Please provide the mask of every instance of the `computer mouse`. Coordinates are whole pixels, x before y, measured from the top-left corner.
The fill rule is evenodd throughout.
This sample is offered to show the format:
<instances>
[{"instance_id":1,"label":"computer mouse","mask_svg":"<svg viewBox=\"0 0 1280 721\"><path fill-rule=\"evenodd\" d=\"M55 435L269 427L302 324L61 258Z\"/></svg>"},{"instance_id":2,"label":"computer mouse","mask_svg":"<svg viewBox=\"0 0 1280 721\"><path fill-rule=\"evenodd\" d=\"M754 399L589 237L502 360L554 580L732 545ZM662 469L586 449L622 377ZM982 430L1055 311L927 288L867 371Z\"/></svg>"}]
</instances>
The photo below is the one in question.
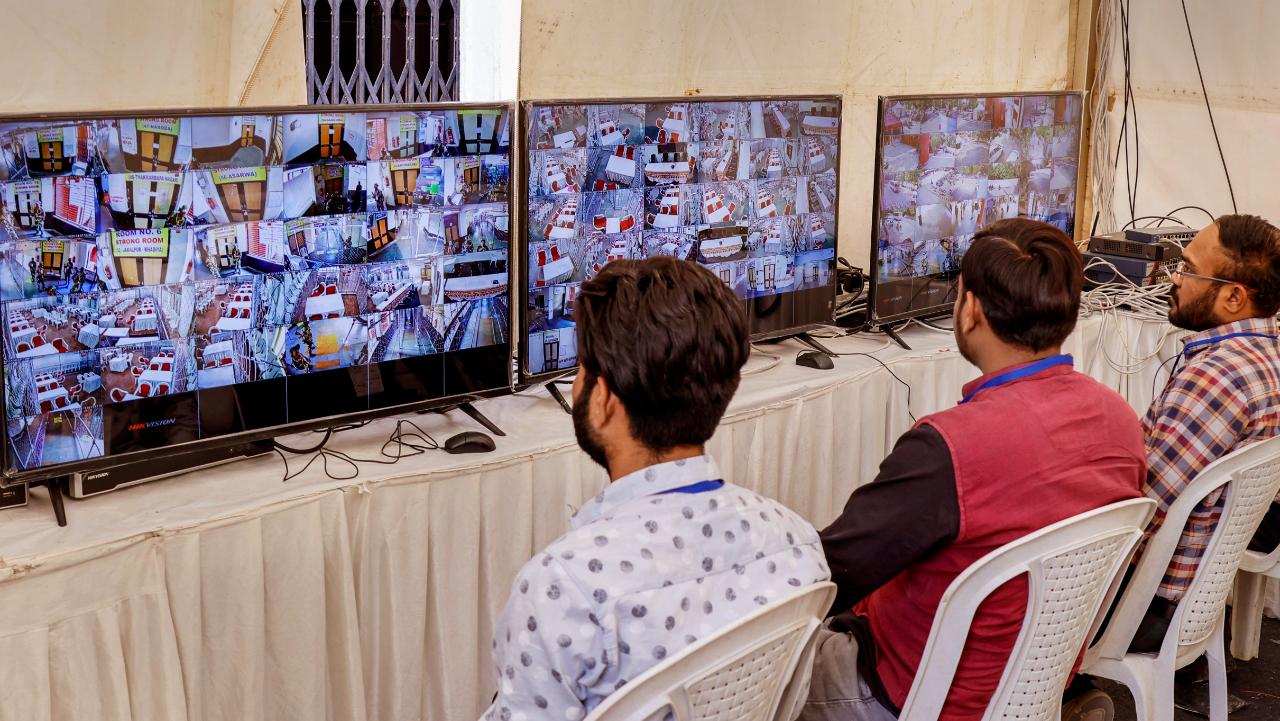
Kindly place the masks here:
<instances>
[{"instance_id":1,"label":"computer mouse","mask_svg":"<svg viewBox=\"0 0 1280 721\"><path fill-rule=\"evenodd\" d=\"M798 354L795 361L797 365L811 368L828 370L834 368L834 364L830 356L824 353L814 350L810 351L804 351Z\"/></svg>"},{"instance_id":2,"label":"computer mouse","mask_svg":"<svg viewBox=\"0 0 1280 721\"><path fill-rule=\"evenodd\" d=\"M495 444L492 438L485 433L473 431L467 431L448 438L443 445L443 449L450 454L475 453L492 452L495 448Z\"/></svg>"}]
</instances>

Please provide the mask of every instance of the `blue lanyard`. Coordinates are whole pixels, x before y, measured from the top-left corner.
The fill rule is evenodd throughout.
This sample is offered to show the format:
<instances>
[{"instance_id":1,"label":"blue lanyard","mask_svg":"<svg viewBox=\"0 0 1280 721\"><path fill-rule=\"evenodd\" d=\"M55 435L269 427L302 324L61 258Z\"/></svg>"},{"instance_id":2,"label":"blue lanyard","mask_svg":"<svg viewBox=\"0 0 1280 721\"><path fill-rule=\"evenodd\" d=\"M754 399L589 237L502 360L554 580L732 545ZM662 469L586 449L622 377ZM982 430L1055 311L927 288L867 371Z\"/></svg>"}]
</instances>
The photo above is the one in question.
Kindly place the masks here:
<instances>
[{"instance_id":1,"label":"blue lanyard","mask_svg":"<svg viewBox=\"0 0 1280 721\"><path fill-rule=\"evenodd\" d=\"M670 489L652 495L662 495L675 493L694 494L715 490L723 486L724 480L708 480L692 484Z\"/></svg>"},{"instance_id":2,"label":"blue lanyard","mask_svg":"<svg viewBox=\"0 0 1280 721\"><path fill-rule=\"evenodd\" d=\"M1280 341L1280 336L1253 332L1235 332L1203 339L1185 344L1181 352L1162 363L1160 369L1171 360L1175 362L1166 381L1166 385L1161 395L1163 398L1178 371L1182 360L1189 357L1190 350L1232 338L1247 337L1254 337ZM1153 397L1154 395L1154 386L1160 370L1159 367L1153 380Z\"/></svg>"},{"instance_id":3,"label":"blue lanyard","mask_svg":"<svg viewBox=\"0 0 1280 721\"><path fill-rule=\"evenodd\" d=\"M1251 332L1236 332L1220 336L1216 336L1191 342L1184 345L1181 355L1185 356L1191 349L1228 339L1240 337L1253 337L1264 338L1274 340L1280 340L1280 336Z\"/></svg>"},{"instance_id":4,"label":"blue lanyard","mask_svg":"<svg viewBox=\"0 0 1280 721\"><path fill-rule=\"evenodd\" d=\"M969 402L974 396L984 390L996 387L1037 374L1049 368L1062 365L1069 366L1073 365L1072 355L1062 354L1045 358L1025 366L1009 371L1001 373L987 380L965 396L959 403L963 404Z\"/></svg>"}]
</instances>

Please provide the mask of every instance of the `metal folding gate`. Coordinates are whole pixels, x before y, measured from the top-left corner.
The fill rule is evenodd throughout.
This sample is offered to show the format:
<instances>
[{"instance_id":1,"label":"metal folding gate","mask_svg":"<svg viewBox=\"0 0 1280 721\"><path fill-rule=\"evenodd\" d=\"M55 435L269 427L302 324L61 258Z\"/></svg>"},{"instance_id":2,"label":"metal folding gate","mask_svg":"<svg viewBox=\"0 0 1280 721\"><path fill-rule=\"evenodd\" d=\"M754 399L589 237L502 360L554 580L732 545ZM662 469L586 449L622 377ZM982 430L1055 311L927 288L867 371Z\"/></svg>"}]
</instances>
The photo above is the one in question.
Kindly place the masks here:
<instances>
[{"instance_id":1,"label":"metal folding gate","mask_svg":"<svg viewBox=\"0 0 1280 721\"><path fill-rule=\"evenodd\" d=\"M451 101L458 99L458 72L459 0L303 0L308 102L314 104L396 103ZM420 38L422 31L429 31L428 38Z\"/></svg>"}]
</instances>

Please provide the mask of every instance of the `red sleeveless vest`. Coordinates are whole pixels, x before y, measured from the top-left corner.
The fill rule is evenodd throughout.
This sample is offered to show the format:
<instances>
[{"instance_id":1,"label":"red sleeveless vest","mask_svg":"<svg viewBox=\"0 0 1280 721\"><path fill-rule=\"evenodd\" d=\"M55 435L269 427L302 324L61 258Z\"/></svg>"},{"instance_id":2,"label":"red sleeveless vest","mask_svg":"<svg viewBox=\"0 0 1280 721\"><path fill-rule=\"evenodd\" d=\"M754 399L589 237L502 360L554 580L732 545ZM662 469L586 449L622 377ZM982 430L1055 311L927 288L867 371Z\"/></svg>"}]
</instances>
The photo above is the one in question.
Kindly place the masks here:
<instances>
[{"instance_id":1,"label":"red sleeveless vest","mask_svg":"<svg viewBox=\"0 0 1280 721\"><path fill-rule=\"evenodd\" d=\"M959 532L953 544L903 572L864 601L858 610L868 617L876 644L878 674L889 696L900 707L905 701L921 658L940 599L951 582L971 564L994 549L1058 521L1118 501L1140 497L1146 463L1141 426L1133 410L1117 393L1067 366L1055 366L1036 374L979 391L969 402L919 420L937 430L951 450L960 514ZM979 607L940 720L945 721L979 721L1000 680L1025 616L1027 599L1026 580L1014 578ZM966 396L994 373L964 386Z\"/></svg>"}]
</instances>

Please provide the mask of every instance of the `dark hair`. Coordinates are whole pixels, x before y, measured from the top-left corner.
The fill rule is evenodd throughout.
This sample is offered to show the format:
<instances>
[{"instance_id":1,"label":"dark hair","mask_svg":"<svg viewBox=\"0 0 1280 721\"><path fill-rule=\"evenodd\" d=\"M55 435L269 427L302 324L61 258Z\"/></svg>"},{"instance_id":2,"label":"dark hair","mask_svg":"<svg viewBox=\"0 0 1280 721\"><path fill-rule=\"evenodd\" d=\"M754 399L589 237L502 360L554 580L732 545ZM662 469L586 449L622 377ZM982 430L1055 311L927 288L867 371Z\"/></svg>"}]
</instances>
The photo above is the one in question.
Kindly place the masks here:
<instances>
[{"instance_id":1,"label":"dark hair","mask_svg":"<svg viewBox=\"0 0 1280 721\"><path fill-rule=\"evenodd\" d=\"M711 437L740 382L740 370L751 351L743 304L717 275L694 263L663 256L642 260L618 260L610 263L593 279L582 284L575 311L579 361L589 388L596 376L602 376L626 408L634 437L652 450L661 451L680 445L703 444Z\"/></svg>"},{"instance_id":2,"label":"dark hair","mask_svg":"<svg viewBox=\"0 0 1280 721\"><path fill-rule=\"evenodd\" d=\"M961 275L965 291L972 292L981 303L987 320L996 336L1005 342L1037 351L1059 345L1070 335L1077 321L1084 280L1082 255L1065 233L1049 224L1025 218L1008 218L994 223L979 231L961 262Z\"/></svg>"},{"instance_id":3,"label":"dark hair","mask_svg":"<svg viewBox=\"0 0 1280 721\"><path fill-rule=\"evenodd\" d=\"M1227 264L1219 273L1248 287L1253 294L1253 301L1262 317L1274 316L1280 309L1280 230L1259 216L1238 214L1219 216L1215 222L1218 229L1219 239L1227 257Z\"/></svg>"}]
</instances>

